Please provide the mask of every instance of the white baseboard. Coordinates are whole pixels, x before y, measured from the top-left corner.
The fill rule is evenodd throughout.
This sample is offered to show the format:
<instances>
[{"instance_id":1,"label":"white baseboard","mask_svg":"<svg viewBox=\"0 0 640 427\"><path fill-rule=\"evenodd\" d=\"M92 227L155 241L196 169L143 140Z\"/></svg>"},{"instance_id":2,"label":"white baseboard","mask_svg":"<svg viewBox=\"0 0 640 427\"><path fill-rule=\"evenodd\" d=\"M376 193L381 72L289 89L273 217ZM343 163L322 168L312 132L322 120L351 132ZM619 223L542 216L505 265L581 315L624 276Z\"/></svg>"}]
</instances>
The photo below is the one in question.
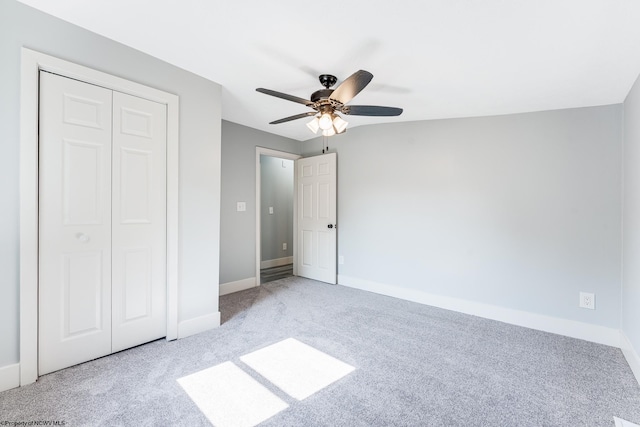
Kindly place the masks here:
<instances>
[{"instance_id":1,"label":"white baseboard","mask_svg":"<svg viewBox=\"0 0 640 427\"><path fill-rule=\"evenodd\" d=\"M261 261L261 264L260 269L271 268L286 265L294 263L293 262L293 256L290 256L286 257L269 260Z\"/></svg>"},{"instance_id":2,"label":"white baseboard","mask_svg":"<svg viewBox=\"0 0 640 427\"><path fill-rule=\"evenodd\" d=\"M240 291L252 288L257 286L256 277L252 277L244 279L236 281L220 284L219 289L219 295L221 296Z\"/></svg>"},{"instance_id":3,"label":"white baseboard","mask_svg":"<svg viewBox=\"0 0 640 427\"><path fill-rule=\"evenodd\" d=\"M621 343L620 347L635 377L640 385L640 354L636 350L624 332L620 331L620 339Z\"/></svg>"},{"instance_id":4,"label":"white baseboard","mask_svg":"<svg viewBox=\"0 0 640 427\"><path fill-rule=\"evenodd\" d=\"M178 338L180 339L206 331L220 326L220 312L214 313L179 322L178 327Z\"/></svg>"},{"instance_id":5,"label":"white baseboard","mask_svg":"<svg viewBox=\"0 0 640 427\"><path fill-rule=\"evenodd\" d=\"M14 388L19 387L20 383L20 364L14 364L12 365L8 365L0 368L0 392L8 390Z\"/></svg>"},{"instance_id":6,"label":"white baseboard","mask_svg":"<svg viewBox=\"0 0 640 427\"><path fill-rule=\"evenodd\" d=\"M620 347L620 331L616 329L565 319L538 314L455 298L435 295L413 289L399 287L346 276L339 274L337 282L341 285L397 298L428 305L520 326L616 347Z\"/></svg>"}]
</instances>

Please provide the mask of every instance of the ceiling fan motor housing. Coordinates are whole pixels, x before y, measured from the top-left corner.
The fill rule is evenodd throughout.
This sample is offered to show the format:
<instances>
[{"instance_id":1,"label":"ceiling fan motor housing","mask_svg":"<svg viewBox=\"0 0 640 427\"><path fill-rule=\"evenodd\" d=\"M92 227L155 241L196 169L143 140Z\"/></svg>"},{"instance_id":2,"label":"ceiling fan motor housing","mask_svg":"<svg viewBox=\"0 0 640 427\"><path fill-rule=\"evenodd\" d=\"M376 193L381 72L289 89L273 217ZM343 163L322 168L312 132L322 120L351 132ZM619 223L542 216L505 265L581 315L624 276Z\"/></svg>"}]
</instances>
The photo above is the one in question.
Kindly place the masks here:
<instances>
[{"instance_id":1,"label":"ceiling fan motor housing","mask_svg":"<svg viewBox=\"0 0 640 427\"><path fill-rule=\"evenodd\" d=\"M328 99L330 96L334 91L333 89L320 89L322 90L315 91L311 96L311 101L315 103L316 102L322 99Z\"/></svg>"}]
</instances>

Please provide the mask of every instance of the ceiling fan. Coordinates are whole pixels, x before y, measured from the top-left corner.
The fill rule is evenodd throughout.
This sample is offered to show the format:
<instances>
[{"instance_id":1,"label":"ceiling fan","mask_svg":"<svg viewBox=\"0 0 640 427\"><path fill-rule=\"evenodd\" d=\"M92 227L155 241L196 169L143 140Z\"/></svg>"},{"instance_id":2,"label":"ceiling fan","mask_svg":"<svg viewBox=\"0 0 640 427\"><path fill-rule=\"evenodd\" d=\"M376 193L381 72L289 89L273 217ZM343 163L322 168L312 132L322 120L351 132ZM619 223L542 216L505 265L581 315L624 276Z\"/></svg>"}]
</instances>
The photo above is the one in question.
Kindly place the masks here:
<instances>
[{"instance_id":1,"label":"ceiling fan","mask_svg":"<svg viewBox=\"0 0 640 427\"><path fill-rule=\"evenodd\" d=\"M330 88L338 82L335 76L328 74L319 75L319 79L324 88L313 92L309 100L269 89L257 88L258 92L305 105L315 110L270 122L270 124L277 124L312 116L315 116L307 125L312 132L317 133L320 128L324 136L330 136L345 132L348 123L337 114L339 112L346 115L375 116L398 116L403 112L403 108L363 105L345 105L350 101L367 86L374 76L369 71L359 70L350 76L334 89Z\"/></svg>"}]
</instances>

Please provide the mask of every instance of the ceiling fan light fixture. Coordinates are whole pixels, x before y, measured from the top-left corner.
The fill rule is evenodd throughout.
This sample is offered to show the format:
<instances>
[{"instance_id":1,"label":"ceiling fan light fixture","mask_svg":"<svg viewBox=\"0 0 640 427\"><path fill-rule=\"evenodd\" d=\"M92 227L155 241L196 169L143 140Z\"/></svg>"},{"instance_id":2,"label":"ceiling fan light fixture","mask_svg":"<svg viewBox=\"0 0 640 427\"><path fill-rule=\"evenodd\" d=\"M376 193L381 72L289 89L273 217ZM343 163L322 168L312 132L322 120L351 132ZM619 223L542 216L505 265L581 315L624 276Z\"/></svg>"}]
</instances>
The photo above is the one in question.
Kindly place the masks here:
<instances>
[{"instance_id":1,"label":"ceiling fan light fixture","mask_svg":"<svg viewBox=\"0 0 640 427\"><path fill-rule=\"evenodd\" d=\"M340 117L336 115L333 120L333 126L335 130L335 132L339 134L344 132L345 131L348 124L348 122L344 120Z\"/></svg>"},{"instance_id":2,"label":"ceiling fan light fixture","mask_svg":"<svg viewBox=\"0 0 640 427\"><path fill-rule=\"evenodd\" d=\"M373 78L373 74L364 70L359 70L340 83L336 89L329 89L338 81L335 76L327 74L320 75L319 79L324 88L311 93L310 99L303 98L264 88L256 88L258 92L307 106L314 110L306 113L297 114L270 122L269 124L278 124L313 116L312 120L306 126L316 135L320 129L325 137L345 133L348 123L339 116L336 111L349 115L364 116L381 116L385 117L398 116L403 112L403 108L368 105L345 105L366 87Z\"/></svg>"},{"instance_id":3,"label":"ceiling fan light fixture","mask_svg":"<svg viewBox=\"0 0 640 427\"><path fill-rule=\"evenodd\" d=\"M314 116L312 120L306 124L309 129L315 134L318 130L320 126L319 124L319 120L317 116Z\"/></svg>"},{"instance_id":4,"label":"ceiling fan light fixture","mask_svg":"<svg viewBox=\"0 0 640 427\"><path fill-rule=\"evenodd\" d=\"M319 128L323 130L324 131L331 129L333 126L333 119L330 113L323 113L319 119Z\"/></svg>"},{"instance_id":5,"label":"ceiling fan light fixture","mask_svg":"<svg viewBox=\"0 0 640 427\"><path fill-rule=\"evenodd\" d=\"M322 135L327 137L332 136L336 134L336 132L333 126L328 129L322 131Z\"/></svg>"}]
</instances>

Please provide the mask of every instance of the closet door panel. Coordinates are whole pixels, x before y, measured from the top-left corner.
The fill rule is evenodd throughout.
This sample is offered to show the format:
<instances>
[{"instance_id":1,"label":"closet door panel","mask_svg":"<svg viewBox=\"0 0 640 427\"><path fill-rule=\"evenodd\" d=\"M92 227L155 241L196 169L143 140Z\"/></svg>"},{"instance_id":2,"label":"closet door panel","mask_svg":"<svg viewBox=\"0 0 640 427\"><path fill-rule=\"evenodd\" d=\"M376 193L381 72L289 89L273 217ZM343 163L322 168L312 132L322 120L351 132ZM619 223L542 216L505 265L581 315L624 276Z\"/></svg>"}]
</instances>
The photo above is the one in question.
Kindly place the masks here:
<instances>
[{"instance_id":1,"label":"closet door panel","mask_svg":"<svg viewBox=\"0 0 640 427\"><path fill-rule=\"evenodd\" d=\"M44 374L109 354L111 350L111 141L112 91L56 75L42 72L40 78L39 197L39 375Z\"/></svg>"},{"instance_id":2,"label":"closet door panel","mask_svg":"<svg viewBox=\"0 0 640 427\"><path fill-rule=\"evenodd\" d=\"M122 93L113 92L113 227L112 234L113 254L112 277L113 315L112 323L113 329L112 351L117 351L166 336L166 106Z\"/></svg>"}]
</instances>

